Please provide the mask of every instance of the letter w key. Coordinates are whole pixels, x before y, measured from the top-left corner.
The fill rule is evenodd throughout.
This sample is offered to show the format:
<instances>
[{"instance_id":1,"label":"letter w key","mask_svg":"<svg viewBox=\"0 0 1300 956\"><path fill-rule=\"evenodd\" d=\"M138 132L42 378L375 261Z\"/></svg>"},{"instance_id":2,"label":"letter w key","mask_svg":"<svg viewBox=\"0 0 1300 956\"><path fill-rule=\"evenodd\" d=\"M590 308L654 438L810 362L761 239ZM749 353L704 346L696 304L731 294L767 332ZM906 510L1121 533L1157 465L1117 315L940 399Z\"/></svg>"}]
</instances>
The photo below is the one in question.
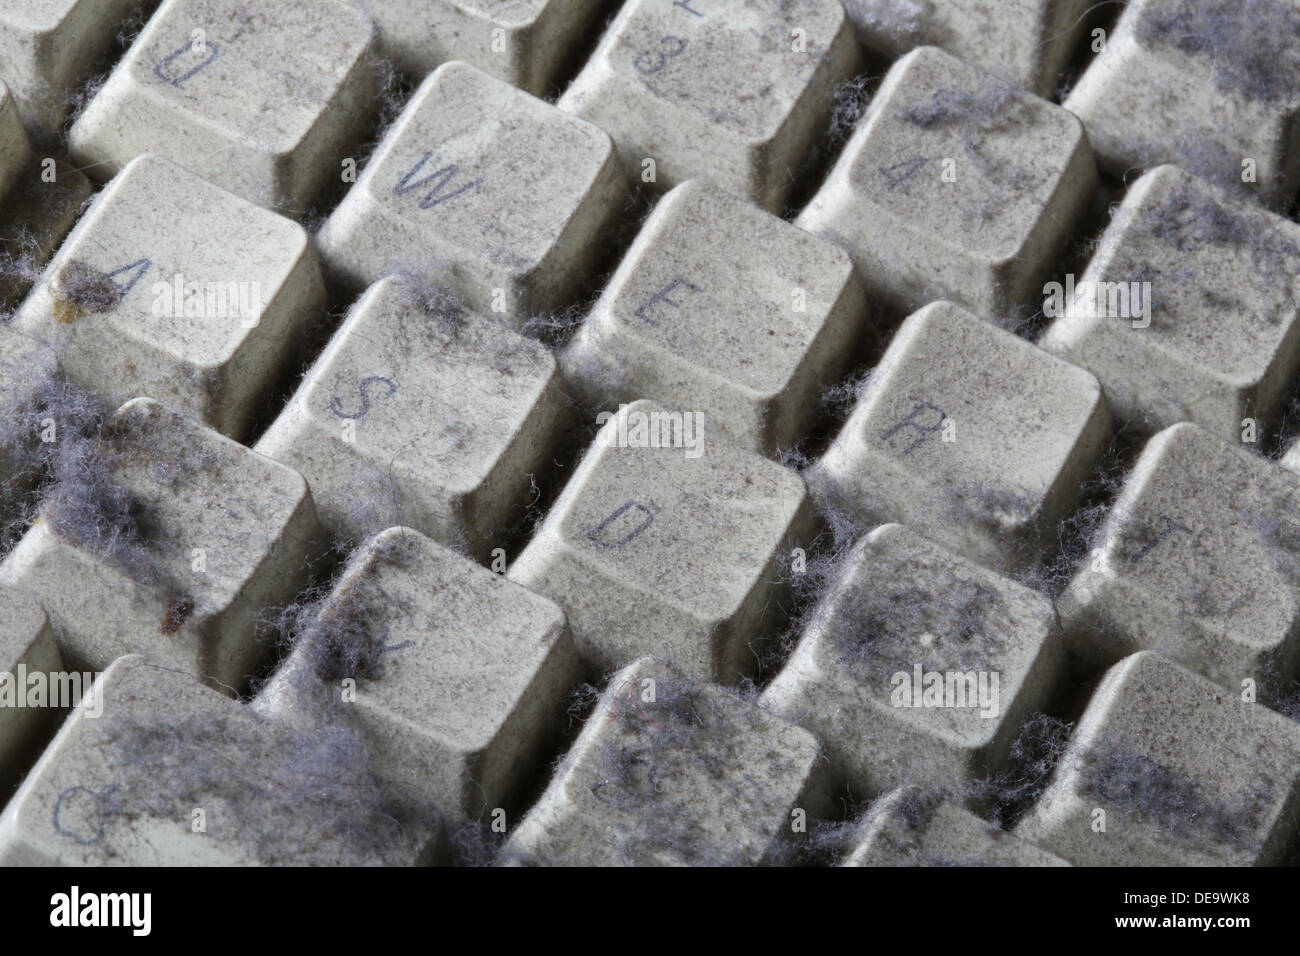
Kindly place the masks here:
<instances>
[{"instance_id":1,"label":"letter w key","mask_svg":"<svg viewBox=\"0 0 1300 956\"><path fill-rule=\"evenodd\" d=\"M427 209L437 206L481 185L481 179L465 183L447 192L452 187L460 172L459 165L454 163L443 167L418 179L412 180L425 166L434 154L430 150L419 161L400 181L393 189L394 195L401 196L432 183L432 187L419 202L420 209Z\"/></svg>"}]
</instances>

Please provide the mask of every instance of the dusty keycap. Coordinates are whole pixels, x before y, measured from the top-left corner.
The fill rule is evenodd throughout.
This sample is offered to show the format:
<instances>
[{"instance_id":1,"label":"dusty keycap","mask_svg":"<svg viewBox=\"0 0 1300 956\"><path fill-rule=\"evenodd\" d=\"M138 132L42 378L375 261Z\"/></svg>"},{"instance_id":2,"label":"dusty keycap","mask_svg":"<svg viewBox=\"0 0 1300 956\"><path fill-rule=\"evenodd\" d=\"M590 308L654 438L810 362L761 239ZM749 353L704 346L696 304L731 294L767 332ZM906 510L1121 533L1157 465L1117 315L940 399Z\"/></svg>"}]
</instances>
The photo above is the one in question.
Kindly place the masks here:
<instances>
[{"instance_id":1,"label":"dusty keycap","mask_svg":"<svg viewBox=\"0 0 1300 956\"><path fill-rule=\"evenodd\" d=\"M110 47L114 39L116 26L125 16L142 8L141 0L0 0L0 66L28 122L51 131L58 129L72 106L77 85L96 58Z\"/></svg>"},{"instance_id":2,"label":"dusty keycap","mask_svg":"<svg viewBox=\"0 0 1300 956\"><path fill-rule=\"evenodd\" d=\"M1300 657L1296 623L1300 616L1300 477L1191 424L1179 424L1159 433L1146 444L1091 552L1056 604L1078 655L1104 665L1140 648L1158 651L1229 687L1240 691L1244 682L1288 677Z\"/></svg>"},{"instance_id":3,"label":"dusty keycap","mask_svg":"<svg viewBox=\"0 0 1300 956\"><path fill-rule=\"evenodd\" d=\"M586 322L560 359L568 378L609 405L644 397L684 409L705 409L714 422L741 443L764 453L791 446L804 433L823 390L836 381L852 357L867 320L867 305L848 256L840 250L715 187L693 180L675 188L658 204Z\"/></svg>"},{"instance_id":4,"label":"dusty keycap","mask_svg":"<svg viewBox=\"0 0 1300 956\"><path fill-rule=\"evenodd\" d=\"M549 462L558 431L568 415L553 357L544 346L480 315L426 308L403 281L393 278L381 280L364 294L309 372L294 398L255 446L257 451L293 467L307 478L324 525L354 540L399 522L483 560L521 518L531 479Z\"/></svg>"},{"instance_id":5,"label":"dusty keycap","mask_svg":"<svg viewBox=\"0 0 1300 956\"><path fill-rule=\"evenodd\" d=\"M65 699L65 688L70 692L73 688L69 682L60 680L62 661L47 615L39 603L31 595L0 585L0 780L8 780L17 768L16 760L32 746L33 739L57 712L57 708L71 706L81 700ZM81 690L79 674L75 690Z\"/></svg>"},{"instance_id":6,"label":"dusty keycap","mask_svg":"<svg viewBox=\"0 0 1300 956\"><path fill-rule=\"evenodd\" d=\"M1023 840L959 807L918 790L898 789L883 796L872 805L862 823L854 846L841 865L858 867L875 866L1013 866L1019 867L1068 866L1066 861Z\"/></svg>"},{"instance_id":7,"label":"dusty keycap","mask_svg":"<svg viewBox=\"0 0 1300 956\"><path fill-rule=\"evenodd\" d=\"M374 19L385 52L410 73L426 73L448 60L462 60L534 95L545 95L573 53L597 25L597 16L603 13L602 4L588 0L362 0L357 5Z\"/></svg>"},{"instance_id":8,"label":"dusty keycap","mask_svg":"<svg viewBox=\"0 0 1300 956\"><path fill-rule=\"evenodd\" d=\"M31 149L15 99L8 87L0 79L0 198L4 197L18 180L31 158Z\"/></svg>"},{"instance_id":9,"label":"dusty keycap","mask_svg":"<svg viewBox=\"0 0 1300 956\"><path fill-rule=\"evenodd\" d=\"M1193 421L1225 437L1240 440L1248 427L1257 435L1274 422L1300 364L1300 324L1297 320L1297 298L1300 294L1300 225L1246 203L1230 201L1209 184L1171 165L1148 172L1131 188L1082 277L1050 285L1044 313L1055 319L1039 345L1093 372L1101 382L1113 412L1143 429L1154 431L1181 421Z\"/></svg>"},{"instance_id":10,"label":"dusty keycap","mask_svg":"<svg viewBox=\"0 0 1300 956\"><path fill-rule=\"evenodd\" d=\"M452 62L437 69L418 89L357 180L316 237L323 259L348 283L360 288L393 273L445 276L470 309L519 321L565 304L600 253L601 237L623 205L624 190L610 138L603 131L464 63Z\"/></svg>"},{"instance_id":11,"label":"dusty keycap","mask_svg":"<svg viewBox=\"0 0 1300 956\"><path fill-rule=\"evenodd\" d=\"M134 655L120 658L99 677L94 694L73 712L0 816L0 865L130 866L263 865L411 865L433 861L440 854L442 829L438 809L425 798L382 779L371 769L367 748L355 730L345 724L303 731L255 717L246 707L199 685L168 667Z\"/></svg>"},{"instance_id":12,"label":"dusty keycap","mask_svg":"<svg viewBox=\"0 0 1300 956\"><path fill-rule=\"evenodd\" d=\"M648 654L668 659L692 677L731 683L754 669L766 638L777 624L786 565L793 548L808 545L811 508L799 475L715 435L704 412L678 413L650 401L639 401L611 413L535 536L507 572L512 579L557 601L565 611L578 649L590 671L608 670Z\"/></svg>"},{"instance_id":13,"label":"dusty keycap","mask_svg":"<svg viewBox=\"0 0 1300 956\"><path fill-rule=\"evenodd\" d=\"M128 165L98 196L13 319L16 328L57 348L68 379L119 402L142 394L157 398L238 439L245 434L253 411L292 353L312 317L324 307L325 297L319 265L307 234L299 225L218 188L159 156L143 156Z\"/></svg>"},{"instance_id":14,"label":"dusty keycap","mask_svg":"<svg viewBox=\"0 0 1300 956\"><path fill-rule=\"evenodd\" d=\"M690 681L663 661L643 657L615 674L572 748L560 764L545 793L510 836L502 855L508 861L547 865L752 865L775 861L807 835L814 821L827 810L829 792L818 742L804 730L771 715L729 689Z\"/></svg>"},{"instance_id":15,"label":"dusty keycap","mask_svg":"<svg viewBox=\"0 0 1300 956\"><path fill-rule=\"evenodd\" d=\"M1078 865L1275 865L1296 833L1295 796L1300 780L1300 726L1234 691L1227 691L1158 654L1141 651L1113 666L1095 692L1054 772L1052 782L1017 828L1017 835Z\"/></svg>"},{"instance_id":16,"label":"dusty keycap","mask_svg":"<svg viewBox=\"0 0 1300 956\"><path fill-rule=\"evenodd\" d=\"M1083 14L1089 9L1092 0L944 0L938 3L921 0L843 0L847 12L863 42L889 56L898 56L924 44L941 47L974 66L1005 75L1032 92L1048 98L1055 92L1060 76L1080 38Z\"/></svg>"},{"instance_id":17,"label":"dusty keycap","mask_svg":"<svg viewBox=\"0 0 1300 956\"><path fill-rule=\"evenodd\" d=\"M1096 170L1081 123L1067 111L933 47L923 47L896 61L822 188L796 220L798 225L842 244L852 255L870 290L891 309L905 313L940 298L956 301L984 316L1000 315L1039 301L1044 278L1067 242L1096 185Z\"/></svg>"},{"instance_id":18,"label":"dusty keycap","mask_svg":"<svg viewBox=\"0 0 1300 956\"><path fill-rule=\"evenodd\" d=\"M511 805L530 774L538 771L579 678L579 665L562 612L555 604L406 528L391 528L370 539L352 558L333 590L258 699L257 709L308 728L339 708L353 713L382 774L428 796L448 813L462 813L471 818Z\"/></svg>"},{"instance_id":19,"label":"dusty keycap","mask_svg":"<svg viewBox=\"0 0 1300 956\"><path fill-rule=\"evenodd\" d=\"M1140 169L1171 162L1209 178L1236 185L1266 201L1286 206L1300 182L1300 49L1294 41L1300 29L1300 0L1255 0L1245 6L1237 0L1135 0L1129 3L1100 55L1094 59L1063 104L1082 119L1099 163L1114 175L1130 177Z\"/></svg>"},{"instance_id":20,"label":"dusty keycap","mask_svg":"<svg viewBox=\"0 0 1300 956\"><path fill-rule=\"evenodd\" d=\"M228 689L241 688L261 655L260 616L288 603L305 584L320 533L306 482L295 472L145 398L125 404L112 418L105 439L67 481L55 488L41 516L0 565L0 582L26 589L42 601L55 627L65 659L100 670L123 653L139 653Z\"/></svg>"},{"instance_id":21,"label":"dusty keycap","mask_svg":"<svg viewBox=\"0 0 1300 956\"><path fill-rule=\"evenodd\" d=\"M860 797L902 785L961 788L1001 770L1019 729L1031 714L1041 709L1064 671L1065 655L1050 599L946 551L900 525L892 524L874 530L853 548L838 579L813 616L794 653L763 694L762 703L773 712L806 728L821 740L837 772Z\"/></svg>"},{"instance_id":22,"label":"dusty keycap","mask_svg":"<svg viewBox=\"0 0 1300 956\"><path fill-rule=\"evenodd\" d=\"M829 118L835 87L854 76L859 67L859 54L842 7L832 0L631 0L623 6L583 70L559 101L561 107L597 124L612 135L629 176L637 182L670 187L691 178L702 178L773 211L779 211L806 151Z\"/></svg>"},{"instance_id":23,"label":"dusty keycap","mask_svg":"<svg viewBox=\"0 0 1300 956\"><path fill-rule=\"evenodd\" d=\"M1082 480L1109 441L1109 417L1099 385L1090 374L944 301L923 308L904 321L841 432L810 474L810 484L832 504L876 523L898 520L974 560L1007 570L1026 567L1057 540L1058 523L1077 502Z\"/></svg>"},{"instance_id":24,"label":"dusty keycap","mask_svg":"<svg viewBox=\"0 0 1300 956\"><path fill-rule=\"evenodd\" d=\"M149 151L175 161L200 176L255 203L297 214L354 157L351 144L372 114L376 94L374 28L366 16L339 0L166 0L68 133L71 157L99 179L110 178L135 156Z\"/></svg>"}]
</instances>

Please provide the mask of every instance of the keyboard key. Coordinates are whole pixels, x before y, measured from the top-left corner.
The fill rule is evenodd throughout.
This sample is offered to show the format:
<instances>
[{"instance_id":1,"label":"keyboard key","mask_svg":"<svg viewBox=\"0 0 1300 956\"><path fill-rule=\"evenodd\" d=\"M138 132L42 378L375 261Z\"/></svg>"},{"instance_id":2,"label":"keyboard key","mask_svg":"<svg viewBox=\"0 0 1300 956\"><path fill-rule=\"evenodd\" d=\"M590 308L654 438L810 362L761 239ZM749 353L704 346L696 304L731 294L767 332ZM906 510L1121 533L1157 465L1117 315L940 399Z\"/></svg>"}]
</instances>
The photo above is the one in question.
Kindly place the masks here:
<instances>
[{"instance_id":1,"label":"keyboard key","mask_svg":"<svg viewBox=\"0 0 1300 956\"><path fill-rule=\"evenodd\" d=\"M56 713L59 706L67 706L69 702L57 698L57 689L51 687L49 678L62 670L62 660L46 613L37 601L28 595L0 585L0 781L6 781L42 729Z\"/></svg>"},{"instance_id":2,"label":"keyboard key","mask_svg":"<svg viewBox=\"0 0 1300 956\"><path fill-rule=\"evenodd\" d=\"M75 710L0 816L0 865L127 866L388 865L428 863L441 853L441 822L436 809L419 795L408 794L378 778L368 765L365 747L345 724L303 733L254 717L245 706L199 686L170 668L134 655L118 659L100 678L96 692L104 705L99 716L85 704Z\"/></svg>"},{"instance_id":3,"label":"keyboard key","mask_svg":"<svg viewBox=\"0 0 1300 956\"><path fill-rule=\"evenodd\" d=\"M951 299L984 316L999 316L1041 302L1042 284L1090 201L1098 179L1086 136L1078 120L1062 108L1024 92L935 48L925 46L896 61L829 176L795 223L841 244L850 251L871 292L890 309L905 314L937 299Z\"/></svg>"},{"instance_id":4,"label":"keyboard key","mask_svg":"<svg viewBox=\"0 0 1300 956\"><path fill-rule=\"evenodd\" d=\"M386 53L408 72L425 74L447 60L463 60L492 75L539 97L548 92L574 49L597 24L596 17L603 12L602 3L583 0L368 0L362 8L373 17Z\"/></svg>"},{"instance_id":5,"label":"keyboard key","mask_svg":"<svg viewBox=\"0 0 1300 956\"><path fill-rule=\"evenodd\" d=\"M469 309L518 321L565 305L600 253L602 234L622 208L626 194L607 134L462 62L442 65L418 89L351 189L316 237L322 256L346 283L360 288L394 272L432 276L462 298Z\"/></svg>"},{"instance_id":6,"label":"keyboard key","mask_svg":"<svg viewBox=\"0 0 1300 956\"><path fill-rule=\"evenodd\" d=\"M862 823L858 840L842 865L856 867L879 866L1009 866L1021 867L1068 866L1066 861L1016 837L970 812L916 790L897 789L891 792L872 805Z\"/></svg>"},{"instance_id":7,"label":"keyboard key","mask_svg":"<svg viewBox=\"0 0 1300 956\"><path fill-rule=\"evenodd\" d=\"M941 3L894 2L871 0L845 0L845 7L863 42L893 58L922 45L938 46L980 68L1005 75L1039 96L1050 97L1055 91L1061 75L1079 41L1083 16L1091 5L1091 0L1004 0L992 4L984 0L945 0Z\"/></svg>"},{"instance_id":8,"label":"keyboard key","mask_svg":"<svg viewBox=\"0 0 1300 956\"><path fill-rule=\"evenodd\" d=\"M292 400L255 447L261 453L295 468L307 478L323 523L338 534L357 540L398 521L484 560L522 518L531 478L549 463L557 435L568 415L553 357L545 347L479 315L429 315L401 280L382 279L361 298L310 371Z\"/></svg>"},{"instance_id":9,"label":"keyboard key","mask_svg":"<svg viewBox=\"0 0 1300 956\"><path fill-rule=\"evenodd\" d=\"M1118 178L1165 163L1174 163L1197 174L1247 190L1262 200L1286 206L1300 183L1300 51L1293 40L1300 31L1300 0L1256 0L1247 6L1233 0L1135 0L1129 3L1100 55L1094 59L1063 104L1082 119L1099 163Z\"/></svg>"},{"instance_id":10,"label":"keyboard key","mask_svg":"<svg viewBox=\"0 0 1300 956\"><path fill-rule=\"evenodd\" d=\"M307 234L299 225L217 188L164 159L146 155L133 162L101 192L14 318L16 328L57 348L68 379L118 401L149 394L233 437L242 438L263 397L292 354L313 315L324 310L325 294L319 266Z\"/></svg>"},{"instance_id":11,"label":"keyboard key","mask_svg":"<svg viewBox=\"0 0 1300 956\"><path fill-rule=\"evenodd\" d=\"M65 659L100 670L122 653L140 653L170 667L181 669L224 689L241 689L262 654L259 616L290 601L304 586L320 535L306 482L296 473L146 399L137 399L120 408L109 424L108 436L71 480L56 488L43 514L0 565L0 582L26 589L42 601L59 635Z\"/></svg>"},{"instance_id":12,"label":"keyboard key","mask_svg":"<svg viewBox=\"0 0 1300 956\"><path fill-rule=\"evenodd\" d=\"M1091 375L949 303L940 301L920 310L903 322L842 430L809 476L812 485L829 503L876 524L897 520L966 556L996 568L1018 570L1028 567L1057 541L1058 524L1077 503L1082 481L1109 442L1109 418L1099 385Z\"/></svg>"},{"instance_id":13,"label":"keyboard key","mask_svg":"<svg viewBox=\"0 0 1300 956\"><path fill-rule=\"evenodd\" d=\"M1192 425L1180 424L1161 432L1147 443L1091 553L1057 603L1077 655L1102 666L1139 649L1155 650L1237 691L1245 679L1268 681L1289 676L1300 659L1296 622L1300 615L1300 477Z\"/></svg>"},{"instance_id":14,"label":"keyboard key","mask_svg":"<svg viewBox=\"0 0 1300 956\"><path fill-rule=\"evenodd\" d=\"M1157 654L1142 651L1113 666L1095 692L1047 788L1017 829L1017 835L1078 865L1277 865L1286 844L1296 836L1295 794L1300 781L1300 726L1256 702L1247 702Z\"/></svg>"},{"instance_id":15,"label":"keyboard key","mask_svg":"<svg viewBox=\"0 0 1300 956\"><path fill-rule=\"evenodd\" d=\"M763 706L813 732L822 742L840 777L849 781L855 796L878 794L896 785L957 789L1001 771L1023 722L1043 708L1065 669L1065 653L1049 598L941 549L899 524L880 527L859 541L788 662L763 693Z\"/></svg>"},{"instance_id":16,"label":"keyboard key","mask_svg":"<svg viewBox=\"0 0 1300 956\"><path fill-rule=\"evenodd\" d=\"M1060 283L1049 301L1066 309L1043 336L1039 344L1096 374L1115 413L1149 432L1186 420L1238 441L1249 416L1258 432L1273 424L1300 364L1300 329L1295 296L1300 287L1300 225L1247 204L1229 201L1207 183L1169 165L1146 174L1131 189L1069 300L1067 288Z\"/></svg>"},{"instance_id":17,"label":"keyboard key","mask_svg":"<svg viewBox=\"0 0 1300 956\"><path fill-rule=\"evenodd\" d=\"M808 544L811 512L802 480L790 470L713 436L697 413L688 418L649 401L638 401L611 414L535 536L507 572L512 579L557 601L566 613L578 649L591 672L608 670L648 654L667 658L693 678L732 683L754 670L766 638L778 622L784 565L793 547Z\"/></svg>"},{"instance_id":18,"label":"keyboard key","mask_svg":"<svg viewBox=\"0 0 1300 956\"><path fill-rule=\"evenodd\" d=\"M804 730L768 714L728 689L691 682L663 662L645 657L615 674L542 797L511 835L502 855L507 861L549 865L751 865L777 860L799 840L801 822L808 826L828 809L828 793L818 742Z\"/></svg>"},{"instance_id":19,"label":"keyboard key","mask_svg":"<svg viewBox=\"0 0 1300 956\"><path fill-rule=\"evenodd\" d=\"M560 360L570 379L592 393L592 401L612 403L648 398L683 409L703 409L738 442L765 453L792 446L807 429L821 393L844 373L864 330L868 308L848 255L739 199L698 181L689 181L669 192L651 215L594 310Z\"/></svg>"},{"instance_id":20,"label":"keyboard key","mask_svg":"<svg viewBox=\"0 0 1300 956\"><path fill-rule=\"evenodd\" d=\"M795 180L794 171L829 118L835 89L859 71L859 54L842 6L830 0L760 0L694 0L673 4L658 0L630 0L610 27L585 68L558 102L561 107L597 124L612 135L629 176L636 182L670 187L691 178L703 178L777 213Z\"/></svg>"},{"instance_id":21,"label":"keyboard key","mask_svg":"<svg viewBox=\"0 0 1300 956\"><path fill-rule=\"evenodd\" d=\"M350 680L353 696L342 706L354 712L381 774L431 798L449 813L460 812L471 818L511 805L530 775L540 769L579 677L579 663L558 606L406 528L393 528L380 533L355 553L334 589L259 699L258 708L308 727L335 703Z\"/></svg>"},{"instance_id":22,"label":"keyboard key","mask_svg":"<svg viewBox=\"0 0 1300 956\"><path fill-rule=\"evenodd\" d=\"M26 168L32 156L30 145L14 96L4 82L0 80L0 198L4 197L15 185Z\"/></svg>"},{"instance_id":23,"label":"keyboard key","mask_svg":"<svg viewBox=\"0 0 1300 956\"><path fill-rule=\"evenodd\" d=\"M109 179L138 154L152 152L172 160L217 185L258 204L301 214L318 191L337 175L373 109L377 93L373 26L363 14L338 0L261 0L254 5L242 0L166 0L69 132L71 157L98 178Z\"/></svg>"},{"instance_id":24,"label":"keyboard key","mask_svg":"<svg viewBox=\"0 0 1300 956\"><path fill-rule=\"evenodd\" d=\"M118 21L141 8L141 0L6 0L0 7L0 64L27 121L53 132L61 126L73 103L78 82L85 78L85 70L112 45Z\"/></svg>"}]
</instances>

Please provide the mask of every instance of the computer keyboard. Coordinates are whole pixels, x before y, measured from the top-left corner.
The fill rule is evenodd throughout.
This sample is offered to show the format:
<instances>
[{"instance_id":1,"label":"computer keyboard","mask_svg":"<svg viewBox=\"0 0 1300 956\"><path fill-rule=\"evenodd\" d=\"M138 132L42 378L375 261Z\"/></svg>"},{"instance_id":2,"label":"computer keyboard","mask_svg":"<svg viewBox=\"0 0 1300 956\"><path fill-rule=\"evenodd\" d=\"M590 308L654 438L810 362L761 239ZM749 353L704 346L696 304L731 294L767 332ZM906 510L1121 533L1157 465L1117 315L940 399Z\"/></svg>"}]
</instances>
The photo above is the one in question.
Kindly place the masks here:
<instances>
[{"instance_id":1,"label":"computer keyboard","mask_svg":"<svg viewBox=\"0 0 1300 956\"><path fill-rule=\"evenodd\" d=\"M7 865L990 866L1278 865L1300 853L1300 0L536 0L0 0L0 862Z\"/></svg>"}]
</instances>

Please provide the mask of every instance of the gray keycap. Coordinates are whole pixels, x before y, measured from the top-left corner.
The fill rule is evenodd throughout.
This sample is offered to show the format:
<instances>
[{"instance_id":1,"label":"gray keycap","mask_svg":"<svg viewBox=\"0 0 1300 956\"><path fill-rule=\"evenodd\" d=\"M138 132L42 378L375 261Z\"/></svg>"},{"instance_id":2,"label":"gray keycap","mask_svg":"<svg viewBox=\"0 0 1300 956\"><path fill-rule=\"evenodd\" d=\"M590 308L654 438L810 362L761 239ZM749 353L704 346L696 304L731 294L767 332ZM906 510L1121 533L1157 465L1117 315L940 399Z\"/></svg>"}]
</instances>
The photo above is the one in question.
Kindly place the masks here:
<instances>
[{"instance_id":1,"label":"gray keycap","mask_svg":"<svg viewBox=\"0 0 1300 956\"><path fill-rule=\"evenodd\" d=\"M305 480L295 472L149 400L137 398L117 411L93 460L53 492L42 515L0 564L0 582L26 589L41 600L57 630L66 659L100 670L123 653L140 653L227 690L240 690L266 649L262 644L263 615L289 603L304 585L322 536Z\"/></svg>"},{"instance_id":2,"label":"gray keycap","mask_svg":"<svg viewBox=\"0 0 1300 956\"><path fill-rule=\"evenodd\" d=\"M1295 801L1300 778L1300 726L1257 703L1248 702L1157 654L1143 651L1116 664L1097 688L1046 790L1017 829L1017 835L1078 865L1274 865L1297 832Z\"/></svg>"},{"instance_id":3,"label":"gray keycap","mask_svg":"<svg viewBox=\"0 0 1300 956\"><path fill-rule=\"evenodd\" d=\"M395 789L371 772L357 737L345 724L304 733L254 717L244 706L201 686L170 668L134 655L118 659L100 678L96 693L104 706L98 715L86 702L74 711L0 816L0 864L84 866L412 865L436 860L441 852L442 818L424 796Z\"/></svg>"},{"instance_id":4,"label":"gray keycap","mask_svg":"<svg viewBox=\"0 0 1300 956\"><path fill-rule=\"evenodd\" d=\"M971 783L1001 771L1024 720L1042 708L1064 674L1065 653L1049 598L949 553L902 526L893 524L876 529L854 547L833 587L814 614L791 658L763 693L764 706L808 729L822 741L837 770L859 797L907 784L949 788L959 800Z\"/></svg>"},{"instance_id":5,"label":"gray keycap","mask_svg":"<svg viewBox=\"0 0 1300 956\"><path fill-rule=\"evenodd\" d=\"M112 44L118 20L142 7L141 0L5 0L0 6L0 64L27 121L51 131L58 129L70 110L79 80L85 78L85 70Z\"/></svg>"},{"instance_id":6,"label":"gray keycap","mask_svg":"<svg viewBox=\"0 0 1300 956\"><path fill-rule=\"evenodd\" d=\"M776 629L791 548L810 544L810 508L802 480L796 473L711 434L707 417L690 419L647 400L623 407L607 421L532 540L508 570L509 577L559 603L566 613L578 649L591 671L611 669L648 654L665 657L693 677L731 683L756 668L765 640Z\"/></svg>"},{"instance_id":7,"label":"gray keycap","mask_svg":"<svg viewBox=\"0 0 1300 956\"><path fill-rule=\"evenodd\" d=\"M1013 866L1020 867L1069 866L1067 862L948 802L935 799L921 791L900 789L889 792L873 804L861 824L853 848L843 862L843 866Z\"/></svg>"},{"instance_id":8,"label":"gray keycap","mask_svg":"<svg viewBox=\"0 0 1300 956\"><path fill-rule=\"evenodd\" d=\"M1172 162L1199 174L1237 186L1267 202L1286 206L1300 184L1300 57L1293 39L1300 28L1300 3L1295 0L1258 0L1246 5L1231 0L1136 0L1128 5L1100 55L1096 57L1065 101L1065 107L1082 119L1099 162L1114 175L1127 177L1141 169Z\"/></svg>"},{"instance_id":9,"label":"gray keycap","mask_svg":"<svg viewBox=\"0 0 1300 956\"><path fill-rule=\"evenodd\" d=\"M1275 424L1300 362L1300 324L1297 320L1297 298L1300 294L1300 225L1246 203L1230 201L1208 183L1172 166L1161 166L1135 182L1070 296L1065 282L1052 287L1044 310L1052 314L1064 309L1040 340L1041 346L1096 374L1115 413L1140 428L1152 431L1189 420L1219 434L1240 441L1250 418L1257 437Z\"/></svg>"},{"instance_id":10,"label":"gray keycap","mask_svg":"<svg viewBox=\"0 0 1300 956\"><path fill-rule=\"evenodd\" d=\"M1088 373L945 301L925 307L904 321L837 438L810 473L809 482L833 507L874 523L900 521L960 553L994 567L1024 568L1057 542L1058 524L1077 503L1081 482L1109 442L1109 417L1098 382Z\"/></svg>"},{"instance_id":11,"label":"gray keycap","mask_svg":"<svg viewBox=\"0 0 1300 956\"><path fill-rule=\"evenodd\" d=\"M881 302L904 314L937 299L951 299L987 317L1038 304L1042 283L1090 200L1096 184L1096 170L1082 125L1071 113L932 47L923 47L895 62L823 186L796 220L798 225L841 243L852 255L869 288Z\"/></svg>"},{"instance_id":12,"label":"gray keycap","mask_svg":"<svg viewBox=\"0 0 1300 956\"><path fill-rule=\"evenodd\" d=\"M578 283L600 256L604 233L624 205L625 191L609 136L595 127L461 62L440 66L416 91L356 182L316 237L323 259L349 284L360 288L393 273L412 273L443 283L473 310L520 322L538 313L567 306ZM495 117L484 125L482 115Z\"/></svg>"},{"instance_id":13,"label":"gray keycap","mask_svg":"<svg viewBox=\"0 0 1300 956\"><path fill-rule=\"evenodd\" d=\"M299 215L348 158L356 158L352 141L361 133L377 93L374 27L365 16L336 0L166 0L68 133L71 156L97 178L108 179L139 154L150 152L169 158L204 178L255 203Z\"/></svg>"},{"instance_id":14,"label":"gray keycap","mask_svg":"<svg viewBox=\"0 0 1300 956\"><path fill-rule=\"evenodd\" d=\"M374 285L355 305L284 410L258 442L255 450L299 470L308 480L322 520L334 532L356 540L396 523L407 524L484 562L521 519L536 477L550 461L568 414L554 359L544 346L478 314L429 312L404 282L391 277Z\"/></svg>"},{"instance_id":15,"label":"gray keycap","mask_svg":"<svg viewBox=\"0 0 1300 956\"><path fill-rule=\"evenodd\" d=\"M770 715L728 689L691 682L663 662L646 657L616 673L542 797L514 831L504 850L505 859L547 865L753 865L779 858L829 806L819 744L808 732Z\"/></svg>"},{"instance_id":16,"label":"gray keycap","mask_svg":"<svg viewBox=\"0 0 1300 956\"><path fill-rule=\"evenodd\" d=\"M1300 659L1298 583L1300 579L1300 477L1190 424L1179 424L1161 432L1147 443L1089 554L1057 604L1077 655L1103 665L1137 649L1154 649L1238 692L1244 681L1287 679Z\"/></svg>"},{"instance_id":17,"label":"gray keycap","mask_svg":"<svg viewBox=\"0 0 1300 956\"><path fill-rule=\"evenodd\" d=\"M560 358L568 378L606 407L646 397L680 409L702 409L737 441L757 451L772 452L792 446L809 429L821 392L834 383L852 359L866 325L868 307L848 256L840 250L715 187L693 180L675 188L659 203L584 324Z\"/></svg>"},{"instance_id":18,"label":"gray keycap","mask_svg":"<svg viewBox=\"0 0 1300 956\"><path fill-rule=\"evenodd\" d=\"M808 147L829 118L835 87L854 76L860 65L850 26L840 4L829 0L628 0L582 71L560 100L559 106L603 127L612 136L631 179L667 188L693 178L704 179L778 213Z\"/></svg>"},{"instance_id":19,"label":"gray keycap","mask_svg":"<svg viewBox=\"0 0 1300 956\"><path fill-rule=\"evenodd\" d=\"M899 56L922 44L941 47L975 66L1006 75L1038 96L1051 96L1060 80L1060 75L1080 38L1082 17L1092 0L891 0L843 0L844 6L864 42L890 56Z\"/></svg>"},{"instance_id":20,"label":"gray keycap","mask_svg":"<svg viewBox=\"0 0 1300 956\"><path fill-rule=\"evenodd\" d=\"M462 60L534 95L545 95L574 52L597 26L603 3L590 0L356 0L358 7L374 18L385 52L407 71L425 74L446 61Z\"/></svg>"},{"instance_id":21,"label":"gray keycap","mask_svg":"<svg viewBox=\"0 0 1300 956\"><path fill-rule=\"evenodd\" d=\"M258 710L308 729L332 709L352 712L372 751L372 764L379 773L433 799L446 812L474 817L514 803L522 786L540 769L546 745L553 742L580 670L562 612L555 604L406 528L393 528L380 533L359 549L271 682L258 694Z\"/></svg>"},{"instance_id":22,"label":"gray keycap","mask_svg":"<svg viewBox=\"0 0 1300 956\"><path fill-rule=\"evenodd\" d=\"M233 437L243 438L259 405L325 303L323 280L309 237L300 225L218 188L161 157L146 155L132 162L96 198L14 318L14 327L56 348L67 378L118 403L143 394L155 397Z\"/></svg>"}]
</instances>

